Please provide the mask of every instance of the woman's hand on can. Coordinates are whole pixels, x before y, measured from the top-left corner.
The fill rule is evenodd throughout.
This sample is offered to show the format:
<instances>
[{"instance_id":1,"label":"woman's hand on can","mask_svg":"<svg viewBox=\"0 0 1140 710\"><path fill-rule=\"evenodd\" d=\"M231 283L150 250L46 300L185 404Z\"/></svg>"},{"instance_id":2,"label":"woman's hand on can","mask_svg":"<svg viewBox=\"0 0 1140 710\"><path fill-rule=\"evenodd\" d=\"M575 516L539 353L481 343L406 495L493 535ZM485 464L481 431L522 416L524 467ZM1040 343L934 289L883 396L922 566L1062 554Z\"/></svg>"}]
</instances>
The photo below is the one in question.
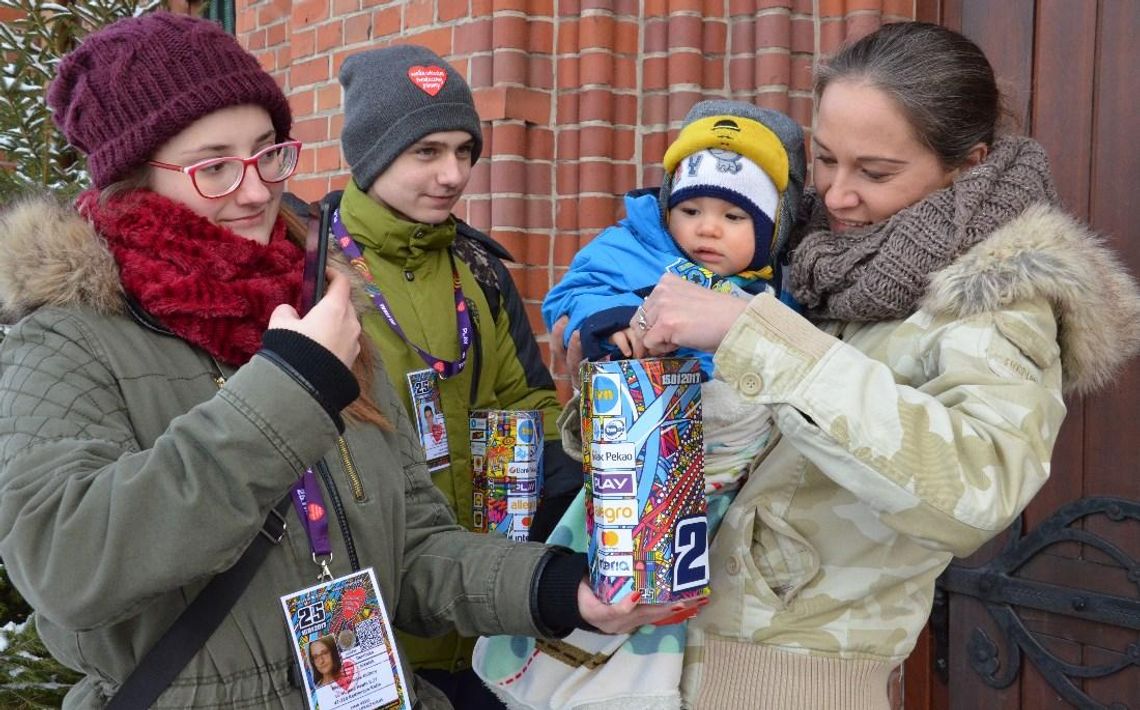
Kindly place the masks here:
<instances>
[{"instance_id":1,"label":"woman's hand on can","mask_svg":"<svg viewBox=\"0 0 1140 710\"><path fill-rule=\"evenodd\" d=\"M642 311L635 315L631 323L642 330L641 340L648 352L655 355L670 353L681 347L710 352L716 350L732 325L746 309L748 301L731 295L710 290L691 283L673 274L665 274L642 305ZM645 327L641 327L639 317L643 319Z\"/></svg>"},{"instance_id":2,"label":"woman's hand on can","mask_svg":"<svg viewBox=\"0 0 1140 710\"><path fill-rule=\"evenodd\" d=\"M690 599L672 604L639 604L640 593L634 592L614 604L606 604L597 598L587 582L584 580L579 583L578 596L579 612L584 620L602 632L611 634L630 633L647 624L660 625L679 623L693 617L709 601L705 597Z\"/></svg>"}]
</instances>

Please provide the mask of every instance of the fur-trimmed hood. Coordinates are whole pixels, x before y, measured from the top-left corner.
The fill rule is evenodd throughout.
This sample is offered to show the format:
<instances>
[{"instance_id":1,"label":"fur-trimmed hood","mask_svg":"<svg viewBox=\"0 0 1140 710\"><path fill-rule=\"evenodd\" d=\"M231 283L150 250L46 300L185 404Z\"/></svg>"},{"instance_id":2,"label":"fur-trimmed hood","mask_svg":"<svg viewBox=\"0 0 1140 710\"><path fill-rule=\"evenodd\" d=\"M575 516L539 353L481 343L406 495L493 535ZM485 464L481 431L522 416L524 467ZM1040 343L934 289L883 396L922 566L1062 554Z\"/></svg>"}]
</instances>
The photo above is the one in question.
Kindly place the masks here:
<instances>
[{"instance_id":1,"label":"fur-trimmed hood","mask_svg":"<svg viewBox=\"0 0 1140 710\"><path fill-rule=\"evenodd\" d=\"M20 200L0 214L0 302L4 319L11 323L41 306L85 305L103 313L118 313L126 311L116 263L104 241L87 221L72 207L51 196L40 195Z\"/></svg>"},{"instance_id":2,"label":"fur-trimmed hood","mask_svg":"<svg viewBox=\"0 0 1140 710\"><path fill-rule=\"evenodd\" d=\"M1058 322L1065 391L1085 394L1107 384L1119 368L1140 349L1140 291L1134 278L1100 237L1057 208L1045 205L1033 206L975 246L931 279L922 308L935 313L967 316L996 309L1023 300L1042 295L1052 303Z\"/></svg>"}]
</instances>

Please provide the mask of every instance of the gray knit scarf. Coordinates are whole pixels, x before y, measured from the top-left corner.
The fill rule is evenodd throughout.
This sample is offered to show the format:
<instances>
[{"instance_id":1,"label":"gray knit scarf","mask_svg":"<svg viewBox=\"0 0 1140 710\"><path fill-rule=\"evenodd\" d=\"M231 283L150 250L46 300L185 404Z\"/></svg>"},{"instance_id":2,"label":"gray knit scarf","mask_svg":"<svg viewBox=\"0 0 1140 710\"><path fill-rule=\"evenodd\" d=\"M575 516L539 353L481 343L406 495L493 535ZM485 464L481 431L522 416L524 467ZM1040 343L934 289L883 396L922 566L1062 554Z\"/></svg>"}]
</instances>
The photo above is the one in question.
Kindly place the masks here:
<instances>
[{"instance_id":1,"label":"gray knit scarf","mask_svg":"<svg viewBox=\"0 0 1140 710\"><path fill-rule=\"evenodd\" d=\"M930 277L1034 203L1058 201L1045 152L1036 141L1023 137L1006 137L995 141L985 162L961 174L949 187L937 191L882 222L865 228L837 233L829 232L824 204L813 189L805 194L802 215L808 217L791 246L791 291L810 317L817 320L876 321L906 318L917 310Z\"/></svg>"}]
</instances>

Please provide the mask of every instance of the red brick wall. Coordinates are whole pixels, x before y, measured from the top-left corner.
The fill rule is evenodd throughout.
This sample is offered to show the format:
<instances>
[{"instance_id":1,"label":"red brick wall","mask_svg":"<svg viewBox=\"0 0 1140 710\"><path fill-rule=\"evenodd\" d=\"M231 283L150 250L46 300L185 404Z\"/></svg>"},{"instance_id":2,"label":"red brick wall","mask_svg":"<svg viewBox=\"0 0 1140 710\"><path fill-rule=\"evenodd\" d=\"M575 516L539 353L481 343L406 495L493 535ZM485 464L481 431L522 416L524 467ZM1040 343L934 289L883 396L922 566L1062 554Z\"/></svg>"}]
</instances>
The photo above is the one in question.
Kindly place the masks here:
<instances>
[{"instance_id":1,"label":"red brick wall","mask_svg":"<svg viewBox=\"0 0 1140 710\"><path fill-rule=\"evenodd\" d=\"M354 52L395 43L420 43L449 59L471 84L485 129L483 157L476 166L459 214L500 241L519 261L513 273L545 350L547 337L538 313L542 297L561 276L579 247L620 216L620 195L631 188L659 183L661 158L687 110L701 98L728 97L786 111L807 128L812 119L811 74L815 58L832 50L846 38L862 35L885 21L914 18L914 0L562 0L456 0L388 2L373 0L238 0L237 35L285 87L296 116L294 136L307 144L291 189L310 200L344 185L348 178L337 140L342 122L341 91L335 77L345 57Z\"/></svg>"}]
</instances>

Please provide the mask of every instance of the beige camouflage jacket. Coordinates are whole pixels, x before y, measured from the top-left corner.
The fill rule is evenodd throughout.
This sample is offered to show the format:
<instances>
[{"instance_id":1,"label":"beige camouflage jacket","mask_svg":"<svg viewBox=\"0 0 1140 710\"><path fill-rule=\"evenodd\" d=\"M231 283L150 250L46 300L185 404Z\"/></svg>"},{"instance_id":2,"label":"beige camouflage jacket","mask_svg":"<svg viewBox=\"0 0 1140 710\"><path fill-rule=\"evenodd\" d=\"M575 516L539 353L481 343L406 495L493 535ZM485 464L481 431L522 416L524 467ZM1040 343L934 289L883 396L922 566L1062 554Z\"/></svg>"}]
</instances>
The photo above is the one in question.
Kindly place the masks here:
<instances>
[{"instance_id":1,"label":"beige camouflage jacket","mask_svg":"<svg viewBox=\"0 0 1140 710\"><path fill-rule=\"evenodd\" d=\"M1051 452L1066 411L1062 392L1084 392L1108 382L1116 368L1140 346L1140 299L1134 282L1097 238L1052 207L1030 208L934 277L922 309L904 321L813 325L766 295L755 298L716 354L717 376L734 385L743 397L772 407L782 437L754 466L749 480L732 505L711 549L712 603L691 624L686 660L686 697L705 696L701 706L720 706L729 696L709 701L709 686L738 685L749 653L758 665L772 667L772 653L785 659L810 657L828 667L806 671L842 683L870 683L885 690L887 674L910 653L930 611L935 579L954 556L968 555L1016 518L1049 477ZM786 671L779 683L791 689L796 672ZM842 707L878 707L876 702L853 702Z\"/></svg>"}]
</instances>

